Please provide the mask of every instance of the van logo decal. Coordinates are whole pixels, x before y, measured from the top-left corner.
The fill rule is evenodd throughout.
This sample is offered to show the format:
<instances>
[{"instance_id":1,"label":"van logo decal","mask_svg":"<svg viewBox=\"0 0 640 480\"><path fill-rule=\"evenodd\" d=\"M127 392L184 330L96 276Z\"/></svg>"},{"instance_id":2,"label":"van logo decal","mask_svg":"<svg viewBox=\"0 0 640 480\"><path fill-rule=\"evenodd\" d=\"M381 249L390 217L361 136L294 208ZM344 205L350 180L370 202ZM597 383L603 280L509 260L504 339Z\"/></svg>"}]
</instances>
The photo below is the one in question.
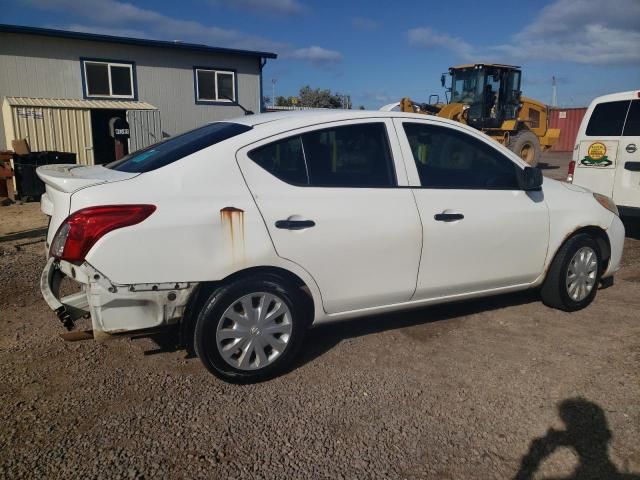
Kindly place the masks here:
<instances>
[{"instance_id":1,"label":"van logo decal","mask_svg":"<svg viewBox=\"0 0 640 480\"><path fill-rule=\"evenodd\" d=\"M606 155L607 149L603 143L599 142L595 142L588 147L587 154L581 161L581 164L587 166L605 167L611 165L613 161L610 161Z\"/></svg>"}]
</instances>

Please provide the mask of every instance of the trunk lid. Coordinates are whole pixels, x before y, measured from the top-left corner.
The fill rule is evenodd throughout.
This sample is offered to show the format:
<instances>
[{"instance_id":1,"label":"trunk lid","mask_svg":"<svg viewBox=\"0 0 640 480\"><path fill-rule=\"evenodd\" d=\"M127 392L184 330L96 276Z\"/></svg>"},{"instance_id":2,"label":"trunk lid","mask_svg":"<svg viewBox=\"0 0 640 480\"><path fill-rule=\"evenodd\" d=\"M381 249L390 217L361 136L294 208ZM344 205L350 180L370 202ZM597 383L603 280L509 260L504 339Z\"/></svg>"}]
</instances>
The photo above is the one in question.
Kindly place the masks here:
<instances>
[{"instance_id":1,"label":"trunk lid","mask_svg":"<svg viewBox=\"0 0 640 480\"><path fill-rule=\"evenodd\" d=\"M41 198L41 210L50 217L47 239L47 249L60 225L70 213L71 198L73 193L81 189L101 184L126 180L136 177L139 173L122 172L99 166L65 165L48 165L39 167L36 171L39 178L45 183L46 191Z\"/></svg>"},{"instance_id":2,"label":"trunk lid","mask_svg":"<svg viewBox=\"0 0 640 480\"><path fill-rule=\"evenodd\" d=\"M82 188L102 183L126 180L136 176L140 173L132 173L119 171L106 168L100 165L93 166L73 165L48 165L39 167L36 172L42 181L48 186L65 193L72 193Z\"/></svg>"}]
</instances>

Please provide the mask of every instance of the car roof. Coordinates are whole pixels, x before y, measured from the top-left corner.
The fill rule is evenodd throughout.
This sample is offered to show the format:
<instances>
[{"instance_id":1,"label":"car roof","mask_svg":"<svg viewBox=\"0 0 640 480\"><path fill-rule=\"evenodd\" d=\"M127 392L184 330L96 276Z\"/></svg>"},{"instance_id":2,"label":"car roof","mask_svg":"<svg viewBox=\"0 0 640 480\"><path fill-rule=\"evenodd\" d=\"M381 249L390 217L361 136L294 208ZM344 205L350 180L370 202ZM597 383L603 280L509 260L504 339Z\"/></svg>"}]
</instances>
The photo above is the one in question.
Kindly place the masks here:
<instances>
[{"instance_id":1,"label":"car roof","mask_svg":"<svg viewBox=\"0 0 640 480\"><path fill-rule=\"evenodd\" d=\"M284 130L302 127L319 123L331 122L345 120L392 118L402 118L422 120L435 120L458 126L463 125L457 122L431 115L390 111L371 110L315 109L308 110L262 113L260 114L248 115L227 120L227 121L241 124L253 127L257 127L263 125L271 127L280 128Z\"/></svg>"},{"instance_id":2,"label":"car roof","mask_svg":"<svg viewBox=\"0 0 640 480\"><path fill-rule=\"evenodd\" d=\"M636 99L640 98L640 91L632 90L633 91L628 91L609 94L597 97L590 103L593 105L599 103L615 101L628 100Z\"/></svg>"}]
</instances>

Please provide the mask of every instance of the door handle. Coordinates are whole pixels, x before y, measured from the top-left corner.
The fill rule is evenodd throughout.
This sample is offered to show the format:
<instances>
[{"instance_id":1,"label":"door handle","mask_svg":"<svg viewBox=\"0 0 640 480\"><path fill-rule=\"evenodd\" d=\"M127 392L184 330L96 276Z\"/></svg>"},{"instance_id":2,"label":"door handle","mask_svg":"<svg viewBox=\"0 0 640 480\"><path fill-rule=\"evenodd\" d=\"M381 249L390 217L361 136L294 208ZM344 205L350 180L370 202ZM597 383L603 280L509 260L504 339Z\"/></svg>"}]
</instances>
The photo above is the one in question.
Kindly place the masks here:
<instances>
[{"instance_id":1,"label":"door handle","mask_svg":"<svg viewBox=\"0 0 640 480\"><path fill-rule=\"evenodd\" d=\"M628 161L624 163L624 168L627 170L636 172L640 172L640 162L634 161Z\"/></svg>"},{"instance_id":2,"label":"door handle","mask_svg":"<svg viewBox=\"0 0 640 480\"><path fill-rule=\"evenodd\" d=\"M450 222L464 219L464 215L460 213L442 213L434 215L434 219L437 221Z\"/></svg>"},{"instance_id":3,"label":"door handle","mask_svg":"<svg viewBox=\"0 0 640 480\"><path fill-rule=\"evenodd\" d=\"M315 222L311 220L279 220L275 222L275 227L281 229L298 230L313 227L315 226Z\"/></svg>"}]
</instances>

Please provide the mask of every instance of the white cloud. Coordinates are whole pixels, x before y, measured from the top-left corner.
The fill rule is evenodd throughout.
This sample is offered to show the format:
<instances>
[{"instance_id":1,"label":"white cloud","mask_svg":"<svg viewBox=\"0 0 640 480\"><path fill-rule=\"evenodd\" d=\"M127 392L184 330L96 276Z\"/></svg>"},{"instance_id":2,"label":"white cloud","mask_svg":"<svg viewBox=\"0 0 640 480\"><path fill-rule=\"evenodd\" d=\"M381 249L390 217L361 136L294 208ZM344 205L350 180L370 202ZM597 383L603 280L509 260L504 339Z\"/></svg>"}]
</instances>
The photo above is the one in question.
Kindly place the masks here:
<instances>
[{"instance_id":1,"label":"white cloud","mask_svg":"<svg viewBox=\"0 0 640 480\"><path fill-rule=\"evenodd\" d=\"M215 5L223 5L234 8L240 9L254 13L265 13L277 15L291 15L298 14L304 11L304 6L295 0L233 0L229 1L221 0L214 0L210 1Z\"/></svg>"},{"instance_id":2,"label":"white cloud","mask_svg":"<svg viewBox=\"0 0 640 480\"><path fill-rule=\"evenodd\" d=\"M464 60L510 62L515 63L534 59L552 61L563 61L581 64L602 65L637 65L640 61L640 0L616 0L615 5L599 0L556 0L541 10L539 14L523 29L501 44L491 45L471 45L461 38L438 32L429 27L415 28L407 32L409 44L416 47L449 49Z\"/></svg>"},{"instance_id":3,"label":"white cloud","mask_svg":"<svg viewBox=\"0 0 640 480\"><path fill-rule=\"evenodd\" d=\"M317 66L328 66L339 63L344 59L341 53L337 51L325 49L318 46L310 46L312 47L296 49L284 56L287 57L307 61Z\"/></svg>"},{"instance_id":4,"label":"white cloud","mask_svg":"<svg viewBox=\"0 0 640 480\"><path fill-rule=\"evenodd\" d=\"M523 30L523 35L532 38L537 36L546 35L572 36L581 31L586 25L602 25L614 29L636 31L640 30L640 3L636 0L615 0L615 2L607 2L600 0L557 0L542 9L532 23Z\"/></svg>"},{"instance_id":5,"label":"white cloud","mask_svg":"<svg viewBox=\"0 0 640 480\"><path fill-rule=\"evenodd\" d=\"M379 25L376 21L369 18L361 17L356 17L352 19L352 25L355 29L362 30L373 30L377 29Z\"/></svg>"},{"instance_id":6,"label":"white cloud","mask_svg":"<svg viewBox=\"0 0 640 480\"><path fill-rule=\"evenodd\" d=\"M168 16L156 11L142 8L116 0L22 0L24 4L44 10L60 10L73 11L76 16L85 18L87 22L52 26L55 28L138 38L148 38L202 43L215 46L276 52L282 58L288 58L307 62L319 68L329 68L342 61L342 53L317 46L297 49L287 43L275 41L240 31L202 24L198 21L186 20ZM264 0L265 3L277 0Z\"/></svg>"},{"instance_id":7,"label":"white cloud","mask_svg":"<svg viewBox=\"0 0 640 480\"><path fill-rule=\"evenodd\" d=\"M470 56L473 50L472 46L461 38L451 36L447 34L438 32L429 27L421 27L408 30L407 35L410 46L421 48L444 48L452 51L461 57L466 58Z\"/></svg>"},{"instance_id":8,"label":"white cloud","mask_svg":"<svg viewBox=\"0 0 640 480\"><path fill-rule=\"evenodd\" d=\"M516 59L531 59L558 60L584 64L637 64L640 60L640 2L636 0L616 0L615 5L598 0L558 0L542 9L539 15L525 28L515 36L510 44L496 46L494 50L510 55Z\"/></svg>"},{"instance_id":9,"label":"white cloud","mask_svg":"<svg viewBox=\"0 0 640 480\"><path fill-rule=\"evenodd\" d=\"M85 18L94 25L84 24L83 31L101 33L123 31L129 32L136 31L140 33L127 36L149 37L202 43L217 46L273 51L277 51L287 48L286 44L259 37L239 31L215 26L208 26L196 21L184 20L164 15L156 11L138 7L131 4L114 0L23 0L26 4L45 10L58 10L73 11L75 15ZM72 30L68 24L62 28Z\"/></svg>"}]
</instances>

